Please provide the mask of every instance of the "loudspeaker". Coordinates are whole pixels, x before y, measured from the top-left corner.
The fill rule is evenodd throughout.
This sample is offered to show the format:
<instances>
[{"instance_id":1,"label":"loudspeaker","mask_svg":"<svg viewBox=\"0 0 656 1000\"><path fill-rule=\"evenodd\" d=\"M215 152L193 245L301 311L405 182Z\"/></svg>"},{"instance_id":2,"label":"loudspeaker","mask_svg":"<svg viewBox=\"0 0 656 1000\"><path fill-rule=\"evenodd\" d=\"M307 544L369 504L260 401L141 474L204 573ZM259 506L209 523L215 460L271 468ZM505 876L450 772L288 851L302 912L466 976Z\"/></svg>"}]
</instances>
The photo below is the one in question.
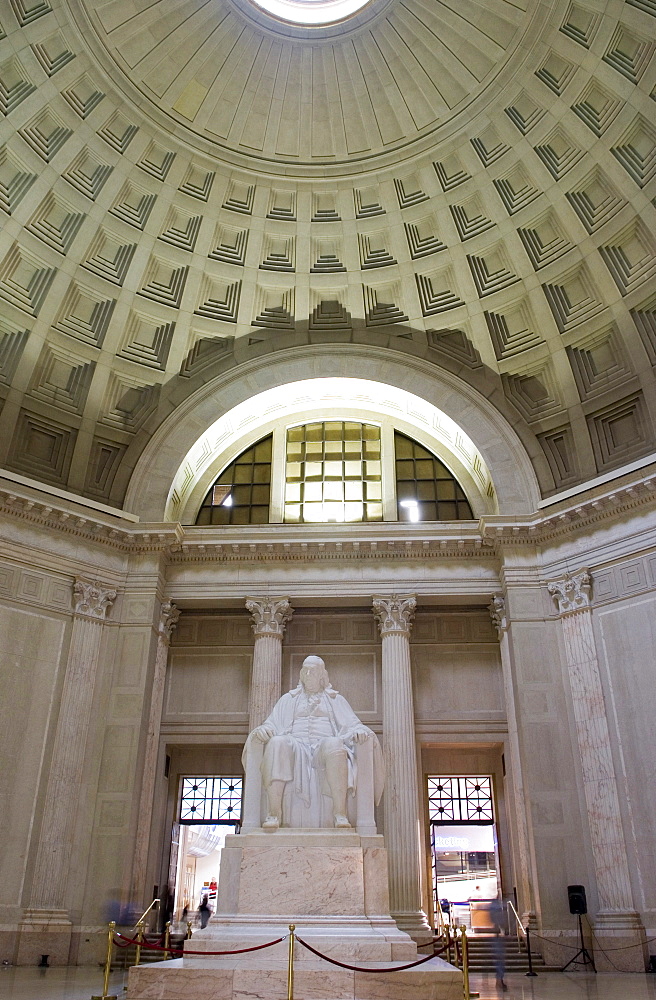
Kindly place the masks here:
<instances>
[{"instance_id":1,"label":"loudspeaker","mask_svg":"<svg viewBox=\"0 0 656 1000\"><path fill-rule=\"evenodd\" d=\"M585 887L582 885L568 885L567 889L569 904L569 909L571 914L580 915L587 913L587 905Z\"/></svg>"}]
</instances>

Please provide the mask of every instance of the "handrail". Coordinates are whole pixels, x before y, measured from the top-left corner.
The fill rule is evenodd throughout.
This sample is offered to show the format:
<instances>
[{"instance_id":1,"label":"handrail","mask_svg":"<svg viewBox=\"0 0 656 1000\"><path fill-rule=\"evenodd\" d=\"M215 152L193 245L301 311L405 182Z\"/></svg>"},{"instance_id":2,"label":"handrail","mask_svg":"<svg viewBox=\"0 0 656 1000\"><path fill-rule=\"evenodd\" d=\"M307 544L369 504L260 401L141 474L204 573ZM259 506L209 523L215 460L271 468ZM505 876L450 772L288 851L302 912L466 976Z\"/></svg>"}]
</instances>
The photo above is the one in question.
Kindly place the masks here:
<instances>
[{"instance_id":1,"label":"handrail","mask_svg":"<svg viewBox=\"0 0 656 1000\"><path fill-rule=\"evenodd\" d=\"M155 905L160 903L160 898L155 898L144 912L135 923L131 929L133 930L137 928L138 926L145 918L148 915Z\"/></svg>"},{"instance_id":2,"label":"handrail","mask_svg":"<svg viewBox=\"0 0 656 1000\"><path fill-rule=\"evenodd\" d=\"M516 928L516 934L518 943L521 947L520 936L520 932L525 940L527 936L526 931L518 914L511 900L506 900L506 907L508 915L508 925L510 931L510 911L515 918Z\"/></svg>"}]
</instances>

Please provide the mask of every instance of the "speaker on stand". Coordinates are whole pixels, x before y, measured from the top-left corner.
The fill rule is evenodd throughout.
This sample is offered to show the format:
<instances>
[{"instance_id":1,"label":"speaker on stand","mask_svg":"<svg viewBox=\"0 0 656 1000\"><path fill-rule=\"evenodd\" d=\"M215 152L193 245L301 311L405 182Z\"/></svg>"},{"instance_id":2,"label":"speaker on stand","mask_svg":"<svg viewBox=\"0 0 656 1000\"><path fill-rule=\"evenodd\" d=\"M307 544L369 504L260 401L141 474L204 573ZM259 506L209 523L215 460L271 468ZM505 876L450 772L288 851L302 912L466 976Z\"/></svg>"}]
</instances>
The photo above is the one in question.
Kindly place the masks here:
<instances>
[{"instance_id":1,"label":"speaker on stand","mask_svg":"<svg viewBox=\"0 0 656 1000\"><path fill-rule=\"evenodd\" d=\"M567 886L569 906L570 913L577 916L578 920L579 938L580 947L576 954L568 962L560 971L565 971L571 964L580 964L584 966L590 965L595 973L597 971L593 960L585 945L582 926L582 915L587 914L587 904L585 886L577 884Z\"/></svg>"}]
</instances>

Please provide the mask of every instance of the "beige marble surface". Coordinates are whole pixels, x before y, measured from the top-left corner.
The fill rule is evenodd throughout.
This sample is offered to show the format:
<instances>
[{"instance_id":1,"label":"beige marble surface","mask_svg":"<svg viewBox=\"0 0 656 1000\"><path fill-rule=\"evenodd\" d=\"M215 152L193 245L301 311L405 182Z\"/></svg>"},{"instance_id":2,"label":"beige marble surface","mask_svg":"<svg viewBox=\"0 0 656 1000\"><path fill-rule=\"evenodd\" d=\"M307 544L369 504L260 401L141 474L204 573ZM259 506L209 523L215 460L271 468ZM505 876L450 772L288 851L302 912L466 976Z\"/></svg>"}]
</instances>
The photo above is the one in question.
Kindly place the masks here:
<instances>
[{"instance_id":1,"label":"beige marble surface","mask_svg":"<svg viewBox=\"0 0 656 1000\"><path fill-rule=\"evenodd\" d=\"M207 1000L287 1000L287 964L277 961L269 969L244 967L240 959L214 959L211 968L190 968L185 959L131 969L126 1000L191 1000L197 996ZM462 995L462 974L440 959L434 959L417 969L377 974L338 969L316 959L295 970L295 995L304 1000L455 1000Z\"/></svg>"}]
</instances>

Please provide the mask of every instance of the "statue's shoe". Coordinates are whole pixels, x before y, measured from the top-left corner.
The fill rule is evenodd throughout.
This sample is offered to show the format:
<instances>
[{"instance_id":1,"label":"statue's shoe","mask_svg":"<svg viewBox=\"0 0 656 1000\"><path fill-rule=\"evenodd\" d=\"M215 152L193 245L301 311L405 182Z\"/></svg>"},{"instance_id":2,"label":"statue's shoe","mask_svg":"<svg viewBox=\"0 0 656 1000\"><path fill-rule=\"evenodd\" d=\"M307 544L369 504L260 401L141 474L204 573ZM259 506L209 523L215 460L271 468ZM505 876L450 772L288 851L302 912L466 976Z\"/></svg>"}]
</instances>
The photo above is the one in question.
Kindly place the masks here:
<instances>
[{"instance_id":1,"label":"statue's shoe","mask_svg":"<svg viewBox=\"0 0 656 1000\"><path fill-rule=\"evenodd\" d=\"M336 814L334 817L334 824L335 828L340 829L351 829L351 825L348 819L345 815Z\"/></svg>"},{"instance_id":2,"label":"statue's shoe","mask_svg":"<svg viewBox=\"0 0 656 1000\"><path fill-rule=\"evenodd\" d=\"M273 831L278 829L280 824L279 817L272 815L268 815L262 824L262 828L265 830Z\"/></svg>"}]
</instances>

